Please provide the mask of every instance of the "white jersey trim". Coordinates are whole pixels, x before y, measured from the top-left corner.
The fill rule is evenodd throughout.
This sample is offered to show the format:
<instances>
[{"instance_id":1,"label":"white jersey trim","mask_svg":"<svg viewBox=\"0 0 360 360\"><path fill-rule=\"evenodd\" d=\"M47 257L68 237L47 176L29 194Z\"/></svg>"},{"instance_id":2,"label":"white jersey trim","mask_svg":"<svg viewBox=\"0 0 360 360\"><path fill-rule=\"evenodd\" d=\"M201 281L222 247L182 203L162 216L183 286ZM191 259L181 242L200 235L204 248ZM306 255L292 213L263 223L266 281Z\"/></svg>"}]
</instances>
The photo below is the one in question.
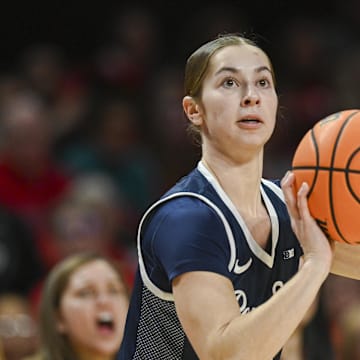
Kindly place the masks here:
<instances>
[{"instance_id":1,"label":"white jersey trim","mask_svg":"<svg viewBox=\"0 0 360 360\"><path fill-rule=\"evenodd\" d=\"M267 252L256 242L242 217L231 200L225 192L213 174L204 165L201 161L198 164L198 169L206 178L213 187L223 201L231 211L238 222L245 236L247 242L253 254L270 268L272 268L275 260L275 251L279 235L279 221L275 210L262 185L261 184L260 191L270 217L272 230L272 242L271 255ZM261 179L262 184L268 186L278 197L284 201L284 197L281 189L269 180Z\"/></svg>"},{"instance_id":2,"label":"white jersey trim","mask_svg":"<svg viewBox=\"0 0 360 360\"><path fill-rule=\"evenodd\" d=\"M271 181L263 178L262 180L261 180L263 184L264 184L272 190L285 204L285 200L284 195L282 189Z\"/></svg>"},{"instance_id":3,"label":"white jersey trim","mask_svg":"<svg viewBox=\"0 0 360 360\"><path fill-rule=\"evenodd\" d=\"M141 250L141 232L142 226L145 220L149 214L155 208L159 205L169 200L177 197L186 196L191 196L199 199L211 207L215 211L222 221L228 238L230 250L230 257L228 267L229 272L233 269L236 259L236 251L235 240L230 226L224 215L218 207L206 197L196 193L190 192L178 192L166 197L161 199L153 204L145 213L142 218L139 225L137 235L137 247L139 263L139 267L142 280L147 287L154 295L163 300L170 301L174 301L173 294L162 290L153 283L147 274Z\"/></svg>"}]
</instances>

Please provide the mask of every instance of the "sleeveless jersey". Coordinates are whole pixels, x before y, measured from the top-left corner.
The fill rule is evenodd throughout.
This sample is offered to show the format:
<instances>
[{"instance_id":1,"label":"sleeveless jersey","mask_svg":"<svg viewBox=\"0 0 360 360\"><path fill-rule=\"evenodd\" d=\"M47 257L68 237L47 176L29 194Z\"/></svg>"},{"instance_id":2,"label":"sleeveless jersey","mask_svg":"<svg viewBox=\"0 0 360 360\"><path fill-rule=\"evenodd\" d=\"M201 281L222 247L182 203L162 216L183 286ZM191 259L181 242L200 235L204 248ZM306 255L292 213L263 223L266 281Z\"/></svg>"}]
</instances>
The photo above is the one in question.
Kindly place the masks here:
<instances>
[{"instance_id":1,"label":"sleeveless jersey","mask_svg":"<svg viewBox=\"0 0 360 360\"><path fill-rule=\"evenodd\" d=\"M181 180L158 201L147 210L139 224L137 240L139 265L133 290L126 322L124 336L117 360L193 360L198 359L187 338L178 319L173 299L171 283L176 276L191 271L211 271L225 276L231 280L234 288L234 294L239 304L239 311L244 314L266 301L290 279L298 270L299 259L302 254L300 245L291 228L290 221L279 184L262 178L260 190L263 202L271 219L271 236L268 249L261 248L254 239L241 216L218 182L200 161L197 168ZM281 358L279 353L274 359Z\"/></svg>"}]
</instances>

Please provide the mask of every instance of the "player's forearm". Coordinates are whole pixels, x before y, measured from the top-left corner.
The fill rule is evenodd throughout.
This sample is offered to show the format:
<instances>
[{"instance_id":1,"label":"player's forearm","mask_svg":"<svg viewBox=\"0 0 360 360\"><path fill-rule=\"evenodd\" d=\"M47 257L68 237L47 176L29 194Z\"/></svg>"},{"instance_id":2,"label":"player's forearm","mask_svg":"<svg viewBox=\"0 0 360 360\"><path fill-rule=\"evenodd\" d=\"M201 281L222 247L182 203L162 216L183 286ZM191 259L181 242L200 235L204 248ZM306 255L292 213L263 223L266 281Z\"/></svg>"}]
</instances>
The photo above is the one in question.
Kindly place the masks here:
<instances>
[{"instance_id":1,"label":"player's forearm","mask_svg":"<svg viewBox=\"0 0 360 360\"><path fill-rule=\"evenodd\" d=\"M241 315L235 318L226 326L222 330L220 335L215 338L214 348L216 348L217 354L213 359L272 359L281 349L291 334L296 328L313 302L320 287L327 275L327 271L320 268L321 265L311 260L306 262L299 272L281 289L269 300L251 312L245 315Z\"/></svg>"},{"instance_id":2,"label":"player's forearm","mask_svg":"<svg viewBox=\"0 0 360 360\"><path fill-rule=\"evenodd\" d=\"M351 245L339 243L335 243L335 247L334 258L331 270L332 273L343 276L355 279L360 280L360 245Z\"/></svg>"}]
</instances>

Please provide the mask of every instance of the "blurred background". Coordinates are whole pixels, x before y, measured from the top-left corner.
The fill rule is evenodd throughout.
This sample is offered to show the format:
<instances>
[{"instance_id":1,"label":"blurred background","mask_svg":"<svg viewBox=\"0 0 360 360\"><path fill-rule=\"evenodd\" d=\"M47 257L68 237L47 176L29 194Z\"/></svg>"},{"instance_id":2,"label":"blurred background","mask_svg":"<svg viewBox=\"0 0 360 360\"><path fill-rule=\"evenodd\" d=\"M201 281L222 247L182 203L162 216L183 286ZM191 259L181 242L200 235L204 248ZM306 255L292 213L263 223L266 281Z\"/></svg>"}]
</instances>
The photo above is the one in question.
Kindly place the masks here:
<instances>
[{"instance_id":1,"label":"blurred background","mask_svg":"<svg viewBox=\"0 0 360 360\"><path fill-rule=\"evenodd\" d=\"M0 19L1 54L0 59L0 305L0 347L8 360L19 359L36 348L36 317L42 282L50 269L61 259L71 253L92 249L116 259L131 288L136 262L135 235L138 222L146 207L178 179L194 167L200 156L200 151L186 134L186 122L181 106L183 91L183 72L186 59L197 47L220 33L239 32L254 39L270 56L274 65L280 102L279 118L274 136L266 148L264 177L280 178L290 166L292 155L300 139L313 124L327 115L340 110L360 107L360 83L360 4L358 0L303 1L295 6L291 1L281 0L249 2L224 0L220 2L164 2L109 1L97 2L67 1L10 3L2 4ZM360 359L360 350L355 349L360 342L360 321L347 325L341 313L352 306L359 315L360 288L358 282L329 276L312 319L329 341L325 345L337 359ZM18 329L20 321L27 324L26 332ZM308 355L306 359L326 359Z\"/></svg>"}]
</instances>

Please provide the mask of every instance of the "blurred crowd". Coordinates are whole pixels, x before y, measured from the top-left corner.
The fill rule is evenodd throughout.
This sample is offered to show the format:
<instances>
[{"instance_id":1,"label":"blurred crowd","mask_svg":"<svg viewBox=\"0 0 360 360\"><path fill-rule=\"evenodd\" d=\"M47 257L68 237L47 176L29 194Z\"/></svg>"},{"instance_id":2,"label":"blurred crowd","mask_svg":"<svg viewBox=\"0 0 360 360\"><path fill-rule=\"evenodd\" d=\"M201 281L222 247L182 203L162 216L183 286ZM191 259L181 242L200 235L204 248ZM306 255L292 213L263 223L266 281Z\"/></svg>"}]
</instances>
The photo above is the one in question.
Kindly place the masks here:
<instances>
[{"instance_id":1,"label":"blurred crowd","mask_svg":"<svg viewBox=\"0 0 360 360\"><path fill-rule=\"evenodd\" d=\"M187 135L185 118L181 106L183 91L183 70L186 59L195 47L222 32L237 32L249 34L271 55L276 74L280 108L276 131L266 150L264 177L280 178L290 166L292 155L300 139L313 124L325 116L343 109L360 108L360 44L358 34L360 2L351 0L333 3L333 16L312 16L308 13L293 13L275 24L242 10L234 3L180 10L175 32L169 31L171 21L149 6L120 7L109 16L106 35L94 48L92 56L76 61L57 43L34 42L23 48L14 65L0 71L0 359L17 360L35 351L37 344L37 312L44 279L55 265L70 254L91 250L115 260L120 267L127 284L131 289L136 263L136 226L144 210L175 181L194 167L200 156L200 150ZM360 360L360 282L330 276L326 282L311 318L306 324L308 341L301 342L301 354L307 353L306 345L319 348L319 354L329 350L328 357L298 357L287 355L286 359L319 359ZM323 334L329 341L325 343L311 341Z\"/></svg>"}]
</instances>

